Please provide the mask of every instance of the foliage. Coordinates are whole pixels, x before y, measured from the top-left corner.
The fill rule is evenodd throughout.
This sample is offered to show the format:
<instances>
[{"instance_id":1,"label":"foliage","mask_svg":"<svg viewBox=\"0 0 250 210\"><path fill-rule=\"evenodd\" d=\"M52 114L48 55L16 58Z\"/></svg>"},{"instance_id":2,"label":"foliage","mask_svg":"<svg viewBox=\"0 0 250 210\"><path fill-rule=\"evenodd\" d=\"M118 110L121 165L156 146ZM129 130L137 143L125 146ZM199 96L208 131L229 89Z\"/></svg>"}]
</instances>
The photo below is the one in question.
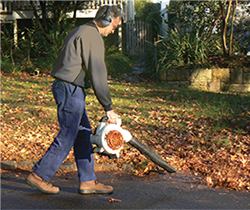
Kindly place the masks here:
<instances>
[{"instance_id":1,"label":"foliage","mask_svg":"<svg viewBox=\"0 0 250 210\"><path fill-rule=\"evenodd\" d=\"M169 8L168 6L169 11L173 12L177 14L172 20L169 20L169 25L174 27L178 27L183 30L189 30L193 28L205 32L209 36L212 34L220 34L221 46L223 50L225 57L231 51L230 55L232 55L233 48L235 44L236 39L234 39L233 30L235 26L239 25L238 20L234 16L240 13L235 10L237 2L237 5L241 4L245 7L247 7L247 2L242 1L224 0L217 1L215 0L210 0L208 1L177 1L171 2ZM235 50L239 50L236 47Z\"/></svg>"},{"instance_id":2,"label":"foliage","mask_svg":"<svg viewBox=\"0 0 250 210\"><path fill-rule=\"evenodd\" d=\"M141 8L145 7L145 6L148 2L148 0L136 0L134 1L135 7L135 12L136 16L137 14Z\"/></svg>"},{"instance_id":3,"label":"foliage","mask_svg":"<svg viewBox=\"0 0 250 210\"><path fill-rule=\"evenodd\" d=\"M13 44L13 35L7 30L2 36L2 43L5 43L3 47L2 54L6 55L4 60L7 65L6 60L12 57L8 55L14 54L13 62L21 64L14 69L15 71L20 67L27 72L32 73L36 68L43 73L49 73L52 69L55 61L63 45L65 39L69 32L76 27L76 19L71 19L66 16L66 13L73 10L75 13L76 8L80 7L84 2L73 2L68 1L64 2L47 2L47 8L44 2L39 1L40 5L43 11L41 20L37 17L38 12L36 7L34 8L35 18L33 21L33 27L30 29L26 28L26 32L22 32L22 37L18 40L18 44L14 49ZM107 44L106 53L106 60L109 73L115 76L119 76L124 72L129 72L131 68L131 62L128 58L112 45ZM51 14L51 19L46 18L49 11ZM3 71L13 70L13 68L5 69L7 68L2 68ZM110 39L114 42L114 37ZM34 6L32 1L30 5ZM109 41L105 39L107 43Z\"/></svg>"},{"instance_id":4,"label":"foliage","mask_svg":"<svg viewBox=\"0 0 250 210\"><path fill-rule=\"evenodd\" d=\"M14 42L13 35L9 34L8 30L4 30L1 37L1 42L4 43L1 48L2 52L1 56L3 60L10 59L12 62L13 66L16 65L18 66L16 68L26 69L27 72L32 71L28 69L40 68L44 71L52 68L62 46L65 38L70 30L72 30L75 25L70 22L66 18L60 22L62 23L59 28L52 28L46 36L49 37L52 42L52 45L47 39L42 31L38 29L38 26L34 24L30 29L26 28L26 33L22 33L22 37L20 37L16 46L12 43ZM64 29L62 33L57 33L58 30ZM5 72L5 67L1 69ZM6 71L9 72L9 70Z\"/></svg>"},{"instance_id":5,"label":"foliage","mask_svg":"<svg viewBox=\"0 0 250 210\"><path fill-rule=\"evenodd\" d=\"M171 2L169 6L167 8L170 13L176 13L175 17L167 21L172 28L178 28L184 31L187 31L191 29L198 30L198 34L205 33L208 37L212 32L216 32L213 30L220 30L220 26L215 24L217 20L220 16L219 11L220 13L218 2L213 0L209 0L211 1L177 1Z\"/></svg>"},{"instance_id":6,"label":"foliage","mask_svg":"<svg viewBox=\"0 0 250 210\"><path fill-rule=\"evenodd\" d=\"M202 32L200 35L200 30L194 29L188 32L184 32L176 28L168 31L165 36L159 36L159 40L157 42L157 57L155 58L155 52L154 45L150 46L153 48L144 56L141 62L142 63L141 68L147 69L144 75L155 75L155 60L157 58L158 67L158 72L164 69L173 68L184 68L207 67L211 67L210 59L211 55L216 54L219 49L219 45L217 37L211 36L207 37L207 34Z\"/></svg>"},{"instance_id":7,"label":"foliage","mask_svg":"<svg viewBox=\"0 0 250 210\"><path fill-rule=\"evenodd\" d=\"M128 56L124 55L122 51L120 51L117 47L113 46L108 46L105 50L105 59L107 70L108 70L108 74L114 77L118 78L122 78L123 75L126 74L130 73L132 70L132 66L131 68L132 63Z\"/></svg>"},{"instance_id":8,"label":"foliage","mask_svg":"<svg viewBox=\"0 0 250 210\"><path fill-rule=\"evenodd\" d=\"M5 25L4 21L3 24L1 26L1 59L3 59L10 58L13 66L15 65L15 63L13 55L14 41L12 37L13 37L13 32L6 27L4 27ZM13 24L11 24L11 27L13 27Z\"/></svg>"},{"instance_id":9,"label":"foliage","mask_svg":"<svg viewBox=\"0 0 250 210\"><path fill-rule=\"evenodd\" d=\"M20 65L13 65L13 63L11 61L9 56L7 55L3 55L5 56L1 56L0 64L1 68L2 73L3 72L12 73L19 73L23 71L24 70L22 66Z\"/></svg>"},{"instance_id":10,"label":"foliage","mask_svg":"<svg viewBox=\"0 0 250 210\"><path fill-rule=\"evenodd\" d=\"M76 27L75 23L77 19L73 18L73 19L68 18L66 14L74 9L71 1L56 1L52 2L48 2L47 6L42 5L42 2L40 2L41 6L46 10L43 15L45 16L44 19L45 23L43 24L40 23L41 19L35 18L37 27L39 27L40 31L39 35L36 37L36 41L39 43L35 50L41 54L38 55L43 57L41 58L46 58L43 60L51 60L51 63L54 63L60 51L64 41L67 35L72 29ZM47 20L46 15L50 12L51 14L51 18ZM76 2L75 8L79 7L78 6L79 2ZM50 68L54 65L50 64ZM35 10L34 8L34 12L38 12ZM41 62L39 62L41 68Z\"/></svg>"},{"instance_id":11,"label":"foliage","mask_svg":"<svg viewBox=\"0 0 250 210\"><path fill-rule=\"evenodd\" d=\"M43 60L47 63L49 59L51 62L50 66L49 64L50 69L53 65L63 45L65 39L69 32L75 28L75 22L64 17L61 21L57 28L54 27L54 25L50 25L51 27L51 31L50 29L47 35L47 37L47 39L44 35L43 33L38 33L40 34L36 37L36 41L38 44L36 45L35 52L39 52L38 57L39 60ZM39 67L43 67L43 63L39 62ZM48 37L49 38L50 41L48 41Z\"/></svg>"},{"instance_id":12,"label":"foliage","mask_svg":"<svg viewBox=\"0 0 250 210\"><path fill-rule=\"evenodd\" d=\"M159 42L158 48L160 55L159 61L162 69L167 68L174 68L182 66L189 66L191 65L196 66L203 63L207 62L209 54L215 53L218 49L218 43L215 39L210 37L206 39L206 34L203 33L199 34L199 29L195 30L193 29L189 32L184 33L176 28L168 32L166 37L162 37L162 38Z\"/></svg>"},{"instance_id":13,"label":"foliage","mask_svg":"<svg viewBox=\"0 0 250 210\"><path fill-rule=\"evenodd\" d=\"M243 15L245 13L240 12L240 8L246 13L250 13L250 4L246 5L248 6L242 5L241 6L243 7L238 8L236 11L235 23L234 24L234 34L235 40L238 44L239 42L239 52L245 55L250 51L250 19L248 15L247 17Z\"/></svg>"},{"instance_id":14,"label":"foliage","mask_svg":"<svg viewBox=\"0 0 250 210\"><path fill-rule=\"evenodd\" d=\"M185 67L190 68L206 63L210 54L218 53L220 49L218 43L218 39L217 35L211 36L212 27L211 26L212 17L206 14L208 2L191 2L171 1L169 7L167 7L168 11L176 13L176 16L168 21L169 29L163 36L159 36L157 43L157 56L155 56L154 46L152 46L152 50L148 54L144 56L143 63L147 70L146 74L155 75L155 57L157 57L158 71L165 68L172 68ZM215 6L211 5L210 11L215 10Z\"/></svg>"},{"instance_id":15,"label":"foliage","mask_svg":"<svg viewBox=\"0 0 250 210\"><path fill-rule=\"evenodd\" d=\"M33 66L31 62L31 54L36 55L33 50L39 43L34 41L36 36L39 36L39 31L35 25L33 28L25 28L26 32L27 33L22 32L23 36L19 38L15 51L15 52L17 55L17 59L20 60L23 65L29 65Z\"/></svg>"},{"instance_id":16,"label":"foliage","mask_svg":"<svg viewBox=\"0 0 250 210\"><path fill-rule=\"evenodd\" d=\"M221 20L221 14L220 3L217 1L211 0L213 1L171 1L170 4L167 8L169 12L176 14L168 20L169 29L164 35L159 37L157 44L157 55L155 55L154 47L152 44L152 50L143 56L141 67L147 70L143 73L147 76L155 77L155 58L157 58L158 67L158 72L165 68L211 68L215 66L220 67L249 67L249 58L241 54L246 54L247 50L249 47L249 33L241 30L247 27L243 22L247 24L247 19L243 17L239 18L235 18L235 28L239 31L237 35L234 35L234 43L231 49L241 55L233 55L230 57L223 55L223 49L221 41L221 33L222 29Z\"/></svg>"},{"instance_id":17,"label":"foliage","mask_svg":"<svg viewBox=\"0 0 250 210\"><path fill-rule=\"evenodd\" d=\"M141 8L139 8L137 13L136 14L136 19L145 21L150 23L152 27L153 37L157 37L157 36L159 33L162 19L161 18L158 4L151 3L147 3L143 4L142 2Z\"/></svg>"},{"instance_id":18,"label":"foliage","mask_svg":"<svg viewBox=\"0 0 250 210\"><path fill-rule=\"evenodd\" d=\"M113 106L122 119L122 127L129 130L133 136L153 150L177 170L190 171L196 175L202 175L204 182L213 187L221 187L238 190L250 190L249 180L250 176L250 126L249 122L250 112L250 93L244 93L240 94L203 92L180 88L172 88L166 84L142 83L125 83L109 81ZM2 95L1 112L1 160L14 160L18 161L31 159L36 160L42 157L58 132L59 126L57 122L56 106L51 91L51 86L54 79L42 73L37 77L23 73L19 74L3 74L1 86ZM119 168L124 164L130 164L135 175L142 176L162 171L136 149L126 144L121 152L119 159L109 159L105 156L95 155L95 162L104 164L115 163ZM99 104L91 88L87 92L86 104L92 128L96 127L99 120L104 114L103 108ZM74 161L73 149L66 160Z\"/></svg>"},{"instance_id":19,"label":"foliage","mask_svg":"<svg viewBox=\"0 0 250 210\"><path fill-rule=\"evenodd\" d=\"M76 1L78 2L72 1L46 1L48 2L39 1L41 10L42 11L38 11L40 7L36 7L33 1L30 2L30 3L33 9L33 11L35 18L36 23L39 29L40 30L41 30L44 37L48 43L52 45L55 44L55 40L57 40L57 36L63 34L66 28L62 27L66 25L64 23L67 18L67 14L69 12L73 12L73 21L75 21L76 15L76 10L78 9L82 9L82 6L84 2ZM54 32L53 36L51 36L50 32L51 28L52 28ZM39 12L40 12L41 12L41 16L38 15ZM49 13L51 15L49 19L48 17Z\"/></svg>"},{"instance_id":20,"label":"foliage","mask_svg":"<svg viewBox=\"0 0 250 210\"><path fill-rule=\"evenodd\" d=\"M25 71L31 73L36 69L43 73L48 73L52 70L55 61L63 44L64 39L67 34L66 30L65 33L57 37L57 43L54 45L50 45L42 35L38 33L33 45L33 55L30 61L31 61L30 65L26 65L27 59L25 59L26 54L23 47L31 43L27 41L23 42L21 40L19 47L14 49L14 53L19 55L14 66L12 63L9 55L1 56L1 70L7 73ZM108 74L112 76L117 78L121 78L123 74L129 74L132 70L131 66L132 62L127 55L123 54L118 48L113 45L106 45L106 51L105 55L106 65L108 70ZM53 34L52 30L49 34ZM20 63L16 62L20 60Z\"/></svg>"}]
</instances>

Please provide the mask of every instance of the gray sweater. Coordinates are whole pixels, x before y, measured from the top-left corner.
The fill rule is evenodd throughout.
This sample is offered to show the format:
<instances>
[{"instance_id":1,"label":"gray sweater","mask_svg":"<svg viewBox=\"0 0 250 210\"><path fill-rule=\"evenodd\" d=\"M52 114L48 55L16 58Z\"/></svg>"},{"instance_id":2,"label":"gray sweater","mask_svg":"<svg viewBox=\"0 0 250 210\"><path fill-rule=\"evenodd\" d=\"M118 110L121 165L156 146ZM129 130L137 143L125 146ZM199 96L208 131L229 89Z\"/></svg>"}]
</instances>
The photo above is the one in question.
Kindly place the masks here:
<instances>
[{"instance_id":1,"label":"gray sweater","mask_svg":"<svg viewBox=\"0 0 250 210\"><path fill-rule=\"evenodd\" d=\"M51 73L52 76L59 79L73 84L84 88L86 86L85 81L86 74L91 82L93 89L98 100L103 107L105 111L111 110L111 102L109 89L107 83L107 71L104 59L105 50L104 45L103 39L94 23L90 23L78 27L71 31L66 38L64 44L58 57Z\"/></svg>"}]
</instances>

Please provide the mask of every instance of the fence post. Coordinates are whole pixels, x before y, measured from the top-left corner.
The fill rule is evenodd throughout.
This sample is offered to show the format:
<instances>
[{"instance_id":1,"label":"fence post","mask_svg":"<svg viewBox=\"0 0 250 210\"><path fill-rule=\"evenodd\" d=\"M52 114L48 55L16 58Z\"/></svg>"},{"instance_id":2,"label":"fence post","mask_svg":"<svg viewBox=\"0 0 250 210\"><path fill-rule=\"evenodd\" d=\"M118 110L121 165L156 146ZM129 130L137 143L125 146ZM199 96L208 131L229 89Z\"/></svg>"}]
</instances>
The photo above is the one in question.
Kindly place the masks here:
<instances>
[{"instance_id":1,"label":"fence post","mask_svg":"<svg viewBox=\"0 0 250 210\"><path fill-rule=\"evenodd\" d=\"M154 38L154 46L155 60L155 66L156 78L156 82L158 82L158 69L157 64L158 66L157 61L157 47L156 38Z\"/></svg>"},{"instance_id":2,"label":"fence post","mask_svg":"<svg viewBox=\"0 0 250 210\"><path fill-rule=\"evenodd\" d=\"M122 31L122 23L120 22L118 26L118 48L121 52L122 48L122 38L123 40Z\"/></svg>"}]
</instances>

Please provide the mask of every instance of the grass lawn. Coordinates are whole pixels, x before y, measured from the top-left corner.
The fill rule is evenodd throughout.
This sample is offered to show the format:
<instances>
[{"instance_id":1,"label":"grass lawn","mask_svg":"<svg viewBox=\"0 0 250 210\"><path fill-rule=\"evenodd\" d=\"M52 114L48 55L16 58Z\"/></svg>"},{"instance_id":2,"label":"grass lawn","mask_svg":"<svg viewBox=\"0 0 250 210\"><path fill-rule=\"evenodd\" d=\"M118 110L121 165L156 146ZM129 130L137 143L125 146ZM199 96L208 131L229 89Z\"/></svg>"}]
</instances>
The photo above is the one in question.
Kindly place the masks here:
<instances>
[{"instance_id":1,"label":"grass lawn","mask_svg":"<svg viewBox=\"0 0 250 210\"><path fill-rule=\"evenodd\" d=\"M146 83L126 83L110 80L109 84L114 110L121 116L123 128L128 129L132 135L152 149L176 169L187 171L203 176L206 183L211 186L218 186L238 190L250 190L250 93L220 93L204 92L173 87L164 84ZM47 75L33 76L23 73L18 74L2 74L1 79L1 150L2 160L14 160L18 161L32 159L38 160L43 155L58 132L58 128L55 103L51 91L53 79ZM115 163L120 166L125 163L134 166L134 174L141 176L161 170L137 150L126 144L119 159L109 159L95 154L96 163ZM86 101L88 113L93 130L104 113L102 108L95 98L93 91L89 88ZM66 160L75 161L72 150Z\"/></svg>"}]
</instances>

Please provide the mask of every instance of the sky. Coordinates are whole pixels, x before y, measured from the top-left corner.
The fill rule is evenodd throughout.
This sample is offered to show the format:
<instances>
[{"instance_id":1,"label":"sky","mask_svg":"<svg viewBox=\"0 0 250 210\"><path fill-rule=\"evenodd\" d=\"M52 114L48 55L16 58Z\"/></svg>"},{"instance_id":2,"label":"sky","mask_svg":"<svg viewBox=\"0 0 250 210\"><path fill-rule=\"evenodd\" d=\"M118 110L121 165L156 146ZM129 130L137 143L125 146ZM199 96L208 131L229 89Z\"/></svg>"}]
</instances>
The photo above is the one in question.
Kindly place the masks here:
<instances>
[{"instance_id":1,"label":"sky","mask_svg":"<svg viewBox=\"0 0 250 210\"><path fill-rule=\"evenodd\" d=\"M165 8L167 4L168 5L169 4L169 0L152 0L153 3L162 3L162 8Z\"/></svg>"}]
</instances>

